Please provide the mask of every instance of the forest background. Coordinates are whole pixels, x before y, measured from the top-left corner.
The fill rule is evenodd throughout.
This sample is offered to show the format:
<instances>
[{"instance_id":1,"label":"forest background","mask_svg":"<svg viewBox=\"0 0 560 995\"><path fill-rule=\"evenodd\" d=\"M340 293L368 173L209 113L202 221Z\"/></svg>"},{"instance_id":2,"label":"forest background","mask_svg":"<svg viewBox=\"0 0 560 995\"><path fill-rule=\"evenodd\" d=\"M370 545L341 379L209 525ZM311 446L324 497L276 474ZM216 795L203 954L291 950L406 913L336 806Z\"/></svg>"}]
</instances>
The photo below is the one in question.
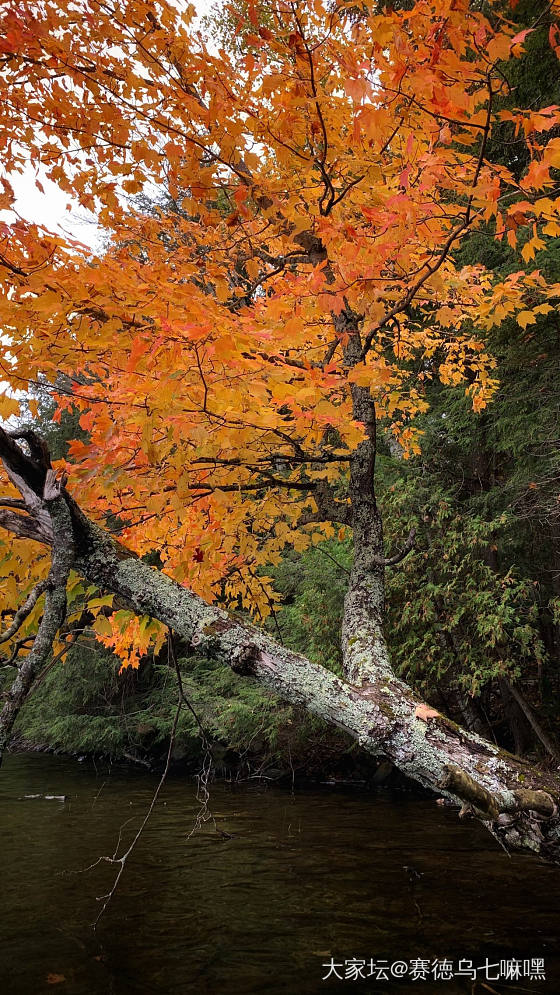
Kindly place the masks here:
<instances>
[{"instance_id":1,"label":"forest background","mask_svg":"<svg viewBox=\"0 0 560 995\"><path fill-rule=\"evenodd\" d=\"M560 505L560 399L558 367L560 356L560 316L554 310L522 328L513 317L484 334L487 351L496 359L497 392L488 407L476 413L464 387L426 381L429 410L420 420L423 451L406 460L389 437L378 459L378 490L387 536L402 534L402 522L416 531L415 548L387 577L387 634L394 667L434 707L509 750L558 766L559 718L554 703L560 684ZM121 661L100 648L87 624L64 662L52 660L37 682L16 727L14 745L96 755L157 765L166 753L176 698L175 675L168 646L142 657L139 668L121 670ZM292 705L282 704L265 691L204 656L185 654L179 642L174 648L181 667L185 691L197 714L182 710L173 755L196 771L202 750L198 719L212 742L219 770L229 775L364 777L374 770L344 737ZM263 567L282 597L264 622L276 639L340 674L341 666L339 635L351 550L348 540L334 538L306 550L285 552L279 564ZM501 279L525 266L541 270L549 281L560 281L560 239L551 237L531 261L522 261L523 242L516 247L494 240L492 223L465 238L455 256L457 264L483 264ZM512 105L541 107L560 103L559 65L543 24L525 39L524 51L516 61ZM28 421L46 437L54 458L66 456L66 441L84 434L71 413L54 425L48 394L37 394L38 412ZM501 141L495 134L486 156L520 176L526 166L505 122ZM521 31L534 20L534 2L523 0L513 13ZM223 19L211 24L217 33L229 30Z\"/></svg>"}]
</instances>

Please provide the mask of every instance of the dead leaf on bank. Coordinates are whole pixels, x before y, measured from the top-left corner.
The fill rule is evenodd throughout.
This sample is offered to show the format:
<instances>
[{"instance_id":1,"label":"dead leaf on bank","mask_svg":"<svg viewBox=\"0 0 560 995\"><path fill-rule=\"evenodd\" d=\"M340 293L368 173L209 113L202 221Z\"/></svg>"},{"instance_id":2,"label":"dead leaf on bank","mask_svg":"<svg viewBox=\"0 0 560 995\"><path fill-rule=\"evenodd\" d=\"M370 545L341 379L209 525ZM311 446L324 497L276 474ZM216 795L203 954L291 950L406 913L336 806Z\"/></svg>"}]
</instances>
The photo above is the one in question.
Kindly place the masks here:
<instances>
[{"instance_id":1,"label":"dead leaf on bank","mask_svg":"<svg viewBox=\"0 0 560 995\"><path fill-rule=\"evenodd\" d=\"M415 713L415 717L420 719L425 722L432 718L440 717L440 712L425 704L419 704L416 708Z\"/></svg>"},{"instance_id":2,"label":"dead leaf on bank","mask_svg":"<svg viewBox=\"0 0 560 995\"><path fill-rule=\"evenodd\" d=\"M49 973L46 980L48 985L53 985L61 983L66 981L65 975L54 973Z\"/></svg>"}]
</instances>

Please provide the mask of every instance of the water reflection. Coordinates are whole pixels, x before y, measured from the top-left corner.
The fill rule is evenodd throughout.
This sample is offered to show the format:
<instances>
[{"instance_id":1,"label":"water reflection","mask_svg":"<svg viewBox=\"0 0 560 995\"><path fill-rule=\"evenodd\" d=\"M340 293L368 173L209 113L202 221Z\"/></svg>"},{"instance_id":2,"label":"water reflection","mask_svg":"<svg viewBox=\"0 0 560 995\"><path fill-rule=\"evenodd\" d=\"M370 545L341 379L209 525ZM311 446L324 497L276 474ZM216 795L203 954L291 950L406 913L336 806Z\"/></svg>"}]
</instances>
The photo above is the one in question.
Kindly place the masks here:
<instances>
[{"instance_id":1,"label":"water reflection","mask_svg":"<svg viewBox=\"0 0 560 995\"><path fill-rule=\"evenodd\" d=\"M560 991L557 917L560 870L531 857L508 857L480 827L459 825L455 813L410 796L309 790L291 793L281 790L213 785L212 807L218 826L232 837L218 836L210 827L188 839L198 808L192 783L172 778L123 877L117 896L95 934L89 929L100 908L96 898L109 889L114 872L105 864L81 873L101 855L113 853L119 832L129 841L148 805L156 782L151 777L115 767L109 770L50 757L31 755L8 758L0 775L0 820L2 868L2 899L0 924L2 992L24 995L59 992L63 995L187 995L247 995L255 993L343 993L473 992L472 981L397 983L377 981L322 982L325 962L358 957L393 960L423 957L468 957L481 964L486 958L545 957L547 982L477 985L474 991ZM67 795L67 802L22 797L33 794Z\"/></svg>"}]
</instances>

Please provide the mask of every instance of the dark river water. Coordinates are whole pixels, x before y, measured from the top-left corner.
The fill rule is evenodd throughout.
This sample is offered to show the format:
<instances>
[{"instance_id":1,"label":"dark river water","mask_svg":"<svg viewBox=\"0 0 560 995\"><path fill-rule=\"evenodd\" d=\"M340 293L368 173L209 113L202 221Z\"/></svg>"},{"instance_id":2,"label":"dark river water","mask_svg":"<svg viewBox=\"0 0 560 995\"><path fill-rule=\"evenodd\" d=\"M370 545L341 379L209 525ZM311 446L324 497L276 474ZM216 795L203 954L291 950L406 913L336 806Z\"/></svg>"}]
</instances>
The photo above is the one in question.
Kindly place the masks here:
<instances>
[{"instance_id":1,"label":"dark river water","mask_svg":"<svg viewBox=\"0 0 560 995\"><path fill-rule=\"evenodd\" d=\"M531 857L509 857L479 825L458 822L456 812L407 794L370 794L332 789L287 790L214 784L210 803L218 827L232 838L220 837L209 824L189 838L198 807L192 782L178 776L169 780L147 829L126 868L113 901L95 932L90 928L115 872L106 863L85 871L99 856L113 854L120 833L128 841L149 804L156 782L153 776L117 767L110 769L42 755L10 756L0 772L0 995L91 995L275 993L425 993L560 992L559 917L560 870ZM384 980L383 975L397 962L407 967L406 981ZM428 978L411 981L412 961L429 961ZM529 961L544 959L545 980L530 979ZM451 960L452 979L436 977L444 959ZM67 795L65 802L25 795ZM506 982L512 963L522 976ZM333 962L331 979L323 981Z\"/></svg>"}]
</instances>

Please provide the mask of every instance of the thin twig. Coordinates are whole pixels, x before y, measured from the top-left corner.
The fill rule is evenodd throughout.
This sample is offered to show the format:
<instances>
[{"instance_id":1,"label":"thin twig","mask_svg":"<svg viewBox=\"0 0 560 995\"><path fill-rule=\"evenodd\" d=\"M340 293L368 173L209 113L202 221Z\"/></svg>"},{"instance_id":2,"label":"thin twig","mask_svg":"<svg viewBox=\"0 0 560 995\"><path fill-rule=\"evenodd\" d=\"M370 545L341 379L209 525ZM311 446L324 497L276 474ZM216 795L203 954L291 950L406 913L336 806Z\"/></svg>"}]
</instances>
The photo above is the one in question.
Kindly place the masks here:
<instances>
[{"instance_id":1,"label":"thin twig","mask_svg":"<svg viewBox=\"0 0 560 995\"><path fill-rule=\"evenodd\" d=\"M185 694L182 678L174 647L172 630L168 629L167 643L168 647L168 657L174 666L179 692L179 701L180 707L184 706L193 716L197 724L201 741L204 748L201 770L197 776L197 786L196 799L201 804L191 830L187 836L188 840L208 821L212 822L215 832L223 838L231 838L231 835L218 828L214 817L209 808L210 795L208 786L215 767L215 761L209 737L194 707Z\"/></svg>"},{"instance_id":2,"label":"thin twig","mask_svg":"<svg viewBox=\"0 0 560 995\"><path fill-rule=\"evenodd\" d=\"M40 597L47 588L47 580L45 579L36 584L26 599L15 614L12 622L6 631L0 634L0 643L4 642L11 638L18 630L29 615Z\"/></svg>"},{"instance_id":3,"label":"thin twig","mask_svg":"<svg viewBox=\"0 0 560 995\"><path fill-rule=\"evenodd\" d=\"M92 868L101 862L105 862L115 865L119 868L112 887L109 892L102 896L99 896L97 900L103 902L101 909L93 924L94 931L108 907L116 891L128 859L134 850L150 818L162 788L164 784L169 770L178 721L182 706L182 700L179 699L173 720L165 766L147 811L129 847L120 857L115 856L118 851L118 844L113 857L102 856L90 867Z\"/></svg>"}]
</instances>

